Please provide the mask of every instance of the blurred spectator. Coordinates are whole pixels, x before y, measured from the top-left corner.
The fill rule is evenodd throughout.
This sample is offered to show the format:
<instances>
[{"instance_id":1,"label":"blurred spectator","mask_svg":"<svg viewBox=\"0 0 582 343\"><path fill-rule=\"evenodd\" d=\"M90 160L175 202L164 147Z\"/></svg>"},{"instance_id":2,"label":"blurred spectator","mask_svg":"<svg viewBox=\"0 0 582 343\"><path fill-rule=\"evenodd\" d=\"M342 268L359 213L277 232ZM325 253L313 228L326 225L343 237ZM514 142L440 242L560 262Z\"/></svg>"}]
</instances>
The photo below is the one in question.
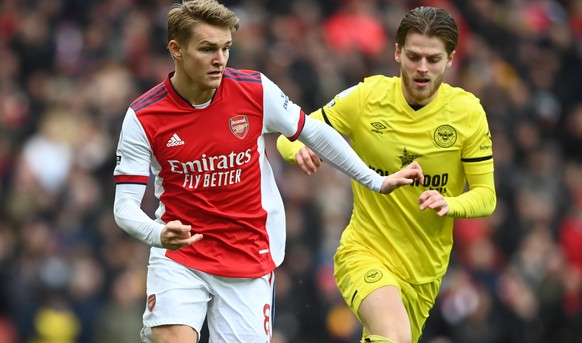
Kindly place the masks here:
<instances>
[{"instance_id":1,"label":"blurred spectator","mask_svg":"<svg viewBox=\"0 0 582 343\"><path fill-rule=\"evenodd\" d=\"M380 20L375 16L379 5L377 0L343 0L338 11L325 20L323 25L326 41L331 50L335 51L339 54L348 54L352 52L360 53L369 58L377 56L389 42L383 26Z\"/></svg>"}]
</instances>

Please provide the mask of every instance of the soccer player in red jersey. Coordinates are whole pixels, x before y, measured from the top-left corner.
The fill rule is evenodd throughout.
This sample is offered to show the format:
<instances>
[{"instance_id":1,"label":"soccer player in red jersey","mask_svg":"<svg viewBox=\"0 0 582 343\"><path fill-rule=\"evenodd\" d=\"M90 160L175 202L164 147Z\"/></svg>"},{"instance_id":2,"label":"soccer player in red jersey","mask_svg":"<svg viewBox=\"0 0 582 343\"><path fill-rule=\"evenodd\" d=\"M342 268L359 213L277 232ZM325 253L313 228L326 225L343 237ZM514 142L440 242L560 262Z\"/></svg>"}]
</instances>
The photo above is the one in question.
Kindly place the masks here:
<instances>
[{"instance_id":1,"label":"soccer player in red jersey","mask_svg":"<svg viewBox=\"0 0 582 343\"><path fill-rule=\"evenodd\" d=\"M147 280L147 304L143 318L142 339L146 342L197 342L203 322L207 318L211 342L265 343L270 341L273 291L273 269L283 261L285 240L285 217L283 205L265 150L265 133L278 132L292 140L300 139L327 162L373 191L385 193L423 178L421 167L416 162L387 177L380 176L367 167L338 133L323 123L310 118L262 73L250 70L237 70L226 67L232 42L232 32L238 29L239 21L233 12L214 0L193 0L174 5L168 13L168 48L176 67L165 80L136 99L127 110L117 149L117 165L114 171L116 186L114 213L117 224L134 237L151 246ZM154 175L155 195L160 201L153 220L140 208L150 174Z\"/></svg>"}]
</instances>

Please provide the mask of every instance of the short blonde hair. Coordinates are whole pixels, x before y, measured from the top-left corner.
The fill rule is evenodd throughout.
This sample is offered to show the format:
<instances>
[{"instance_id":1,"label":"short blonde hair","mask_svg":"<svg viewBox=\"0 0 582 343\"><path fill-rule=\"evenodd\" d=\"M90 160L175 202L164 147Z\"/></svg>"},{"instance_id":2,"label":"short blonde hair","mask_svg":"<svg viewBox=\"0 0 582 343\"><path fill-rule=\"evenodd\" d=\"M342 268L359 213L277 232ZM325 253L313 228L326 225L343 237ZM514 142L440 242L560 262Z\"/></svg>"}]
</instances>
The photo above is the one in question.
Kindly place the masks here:
<instances>
[{"instance_id":1,"label":"short blonde hair","mask_svg":"<svg viewBox=\"0 0 582 343\"><path fill-rule=\"evenodd\" d=\"M215 0L185 0L181 3L177 3L172 6L167 17L168 41L175 40L182 44L186 42L192 37L192 27L197 23L202 22L236 31L239 27L239 19L234 12L229 9Z\"/></svg>"}]
</instances>

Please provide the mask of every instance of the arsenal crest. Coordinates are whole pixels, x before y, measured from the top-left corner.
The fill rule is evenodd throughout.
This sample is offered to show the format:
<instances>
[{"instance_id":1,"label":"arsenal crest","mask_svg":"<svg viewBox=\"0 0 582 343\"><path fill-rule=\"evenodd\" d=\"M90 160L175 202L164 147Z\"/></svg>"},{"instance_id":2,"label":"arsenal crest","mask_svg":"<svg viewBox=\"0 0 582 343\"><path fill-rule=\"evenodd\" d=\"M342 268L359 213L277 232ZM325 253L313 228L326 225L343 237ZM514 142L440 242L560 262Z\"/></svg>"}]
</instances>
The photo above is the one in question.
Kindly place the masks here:
<instances>
[{"instance_id":1,"label":"arsenal crest","mask_svg":"<svg viewBox=\"0 0 582 343\"><path fill-rule=\"evenodd\" d=\"M148 296L147 301L147 307L150 312L152 312L155 306L156 302L156 298L155 294L152 294Z\"/></svg>"},{"instance_id":2,"label":"arsenal crest","mask_svg":"<svg viewBox=\"0 0 582 343\"><path fill-rule=\"evenodd\" d=\"M248 119L246 115L236 115L238 116L231 117L229 120L229 124L231 132L238 138L240 139L244 139L248 133L249 131L249 124Z\"/></svg>"}]
</instances>

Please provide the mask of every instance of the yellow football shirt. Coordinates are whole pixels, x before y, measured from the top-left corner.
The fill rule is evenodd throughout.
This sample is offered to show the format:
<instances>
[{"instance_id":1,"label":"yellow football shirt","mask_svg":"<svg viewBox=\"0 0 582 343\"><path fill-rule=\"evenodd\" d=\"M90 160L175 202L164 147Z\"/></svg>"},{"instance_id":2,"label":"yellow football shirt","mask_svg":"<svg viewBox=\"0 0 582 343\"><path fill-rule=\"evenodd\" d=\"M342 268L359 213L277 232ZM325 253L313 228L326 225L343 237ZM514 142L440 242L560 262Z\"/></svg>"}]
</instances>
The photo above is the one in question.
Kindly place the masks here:
<instances>
[{"instance_id":1,"label":"yellow football shirt","mask_svg":"<svg viewBox=\"0 0 582 343\"><path fill-rule=\"evenodd\" d=\"M465 191L467 174L493 174L492 143L485 113L478 99L470 93L443 83L433 101L417 111L413 110L404 99L400 78L378 75L367 78L357 85L337 95L331 102L312 114L315 118L326 121L339 132L350 138L353 148L364 162L381 175L390 175L416 160L421 166L425 176L424 183L401 187L388 195L373 192L352 180L354 204L351 220L341 239L341 245L358 244L364 246L383 260L400 277L412 283L423 283L432 281L440 277L446 272L453 242L454 198ZM420 211L417 201L421 193L429 189L439 190L448 200L451 211L448 216L440 217L432 210ZM293 160L296 152L302 145L278 144L281 154L288 160ZM483 215L478 212L469 216Z\"/></svg>"}]
</instances>

